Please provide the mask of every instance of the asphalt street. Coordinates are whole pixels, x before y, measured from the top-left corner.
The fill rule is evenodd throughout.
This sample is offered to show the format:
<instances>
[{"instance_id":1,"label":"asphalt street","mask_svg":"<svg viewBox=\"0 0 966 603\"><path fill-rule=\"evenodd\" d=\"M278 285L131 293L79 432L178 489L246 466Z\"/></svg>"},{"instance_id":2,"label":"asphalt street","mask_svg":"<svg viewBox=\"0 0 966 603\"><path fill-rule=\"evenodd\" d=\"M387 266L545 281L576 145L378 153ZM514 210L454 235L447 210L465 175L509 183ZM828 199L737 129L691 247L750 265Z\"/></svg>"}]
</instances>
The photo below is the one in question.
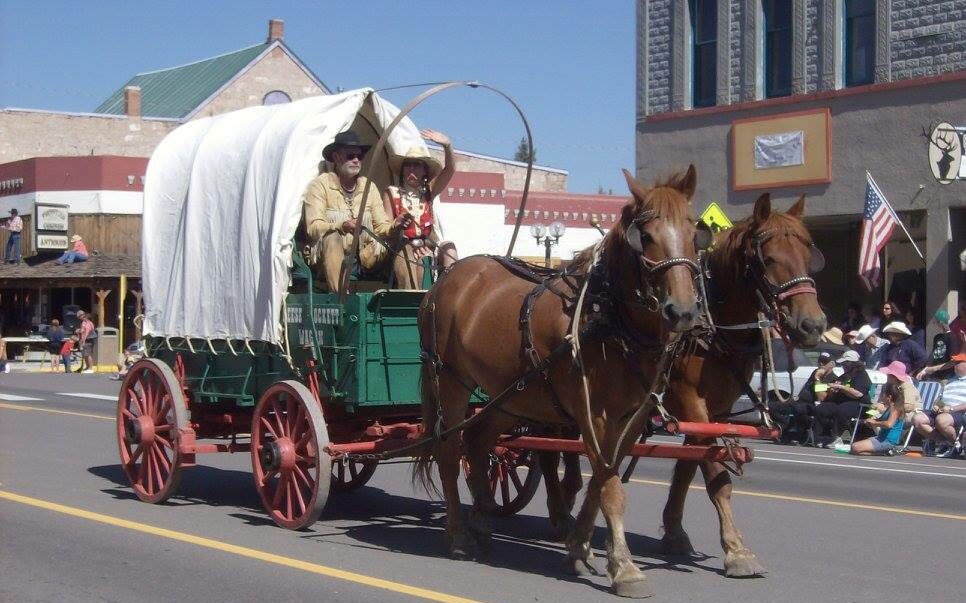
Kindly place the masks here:
<instances>
[{"instance_id":1,"label":"asphalt street","mask_svg":"<svg viewBox=\"0 0 966 603\"><path fill-rule=\"evenodd\" d=\"M113 415L118 384L101 375L15 374L0 375L0 601L167 601L192 599L310 601L615 601L604 577L576 578L561 574L562 546L551 539L542 492L517 516L496 522L493 549L484 561L452 561L444 555L442 505L411 485L408 465L381 466L368 486L349 494L332 496L322 518L309 529L294 532L278 528L265 517L253 487L248 454L198 456L199 465L187 471L178 495L161 506L137 501L120 471ZM962 549L966 526L966 460L912 458L853 458L825 450L754 443L756 458L736 482L735 511L745 541L769 570L764 578L737 580L724 578L715 511L697 480L687 502L685 523L698 554L685 558L664 557L659 551L661 515L672 463L661 459L642 459L629 485L626 530L636 561L651 579L656 601L898 601L960 600L962 596ZM604 529L598 528L595 544L604 547Z\"/></svg>"}]
</instances>

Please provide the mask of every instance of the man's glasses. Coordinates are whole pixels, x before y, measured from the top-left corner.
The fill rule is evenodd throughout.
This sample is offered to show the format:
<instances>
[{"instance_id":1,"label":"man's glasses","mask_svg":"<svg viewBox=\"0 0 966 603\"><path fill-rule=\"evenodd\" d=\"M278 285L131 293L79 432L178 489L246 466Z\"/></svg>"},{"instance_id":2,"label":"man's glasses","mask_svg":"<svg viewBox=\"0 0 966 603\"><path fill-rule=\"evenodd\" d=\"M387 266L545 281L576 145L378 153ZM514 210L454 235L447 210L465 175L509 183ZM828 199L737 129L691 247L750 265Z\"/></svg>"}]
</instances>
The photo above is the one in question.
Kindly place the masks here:
<instances>
[{"instance_id":1,"label":"man's glasses","mask_svg":"<svg viewBox=\"0 0 966 603\"><path fill-rule=\"evenodd\" d=\"M357 159L361 160L364 156L364 152L360 150L343 150L342 154L346 161Z\"/></svg>"}]
</instances>

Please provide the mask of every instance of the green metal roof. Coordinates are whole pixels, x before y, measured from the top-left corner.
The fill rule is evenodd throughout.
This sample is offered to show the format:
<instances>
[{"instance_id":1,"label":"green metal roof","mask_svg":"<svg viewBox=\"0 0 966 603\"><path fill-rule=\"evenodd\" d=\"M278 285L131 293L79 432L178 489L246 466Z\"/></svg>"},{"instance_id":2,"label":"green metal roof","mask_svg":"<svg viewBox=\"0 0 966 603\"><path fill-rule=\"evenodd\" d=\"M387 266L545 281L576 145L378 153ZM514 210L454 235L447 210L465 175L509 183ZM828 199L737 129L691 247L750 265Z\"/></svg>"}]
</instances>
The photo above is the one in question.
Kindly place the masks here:
<instances>
[{"instance_id":1,"label":"green metal roof","mask_svg":"<svg viewBox=\"0 0 966 603\"><path fill-rule=\"evenodd\" d=\"M95 109L94 113L115 114L125 114L124 89L128 86L138 86L141 90L141 116L150 117L184 118L270 47L272 43L264 43L226 54L182 66L136 75Z\"/></svg>"}]
</instances>

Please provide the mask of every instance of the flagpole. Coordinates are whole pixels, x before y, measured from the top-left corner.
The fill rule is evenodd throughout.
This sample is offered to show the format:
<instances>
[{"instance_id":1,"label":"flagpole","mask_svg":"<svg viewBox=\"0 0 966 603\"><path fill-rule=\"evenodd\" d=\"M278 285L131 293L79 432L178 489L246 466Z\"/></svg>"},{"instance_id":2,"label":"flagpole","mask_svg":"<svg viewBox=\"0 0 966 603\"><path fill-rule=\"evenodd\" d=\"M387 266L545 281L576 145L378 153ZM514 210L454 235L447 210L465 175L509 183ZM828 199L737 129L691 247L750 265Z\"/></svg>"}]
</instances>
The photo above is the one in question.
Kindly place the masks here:
<instances>
[{"instance_id":1,"label":"flagpole","mask_svg":"<svg viewBox=\"0 0 966 603\"><path fill-rule=\"evenodd\" d=\"M883 298L882 303L884 304L888 301L889 283L890 280L889 265L888 242L883 247Z\"/></svg>"},{"instance_id":2,"label":"flagpole","mask_svg":"<svg viewBox=\"0 0 966 603\"><path fill-rule=\"evenodd\" d=\"M902 221L881 190L868 170L866 170L867 177L868 179L876 189L884 203L900 226L917 253L924 262L926 261L923 254L920 250Z\"/></svg>"}]
</instances>

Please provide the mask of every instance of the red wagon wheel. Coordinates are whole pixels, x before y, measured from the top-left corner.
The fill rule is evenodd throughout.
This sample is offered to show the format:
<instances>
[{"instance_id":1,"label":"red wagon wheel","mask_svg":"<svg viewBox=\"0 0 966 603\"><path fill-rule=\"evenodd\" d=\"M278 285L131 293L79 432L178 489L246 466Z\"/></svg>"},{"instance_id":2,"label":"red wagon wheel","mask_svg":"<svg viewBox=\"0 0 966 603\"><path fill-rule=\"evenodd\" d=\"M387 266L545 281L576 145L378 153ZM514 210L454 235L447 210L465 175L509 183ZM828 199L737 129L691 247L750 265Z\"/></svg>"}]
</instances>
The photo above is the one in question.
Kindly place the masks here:
<instances>
[{"instance_id":1,"label":"red wagon wheel","mask_svg":"<svg viewBox=\"0 0 966 603\"><path fill-rule=\"evenodd\" d=\"M489 485L496 506L493 511L496 516L506 517L517 513L529 504L539 487L541 474L532 451L522 450L514 450L498 446L490 453L487 471ZM463 460L464 472L469 473L469 465Z\"/></svg>"},{"instance_id":2,"label":"red wagon wheel","mask_svg":"<svg viewBox=\"0 0 966 603\"><path fill-rule=\"evenodd\" d=\"M275 523L284 528L299 529L315 522L326 504L330 487L331 458L324 449L329 443L327 430L319 404L304 385L295 381L287 380L275 383L264 392L254 411L251 435L251 446L253 473L256 487L264 507Z\"/></svg>"},{"instance_id":3,"label":"red wagon wheel","mask_svg":"<svg viewBox=\"0 0 966 603\"><path fill-rule=\"evenodd\" d=\"M332 463L331 478L331 488L333 492L340 493L356 490L364 485L370 480L378 465L378 461L372 460L347 460L343 461L337 459Z\"/></svg>"},{"instance_id":4,"label":"red wagon wheel","mask_svg":"<svg viewBox=\"0 0 966 603\"><path fill-rule=\"evenodd\" d=\"M183 470L178 449L179 430L187 426L188 414L180 386L171 368L158 359L146 358L134 363L121 385L116 417L118 441L122 468L138 497L145 502L158 503L167 499L177 490Z\"/></svg>"}]
</instances>

